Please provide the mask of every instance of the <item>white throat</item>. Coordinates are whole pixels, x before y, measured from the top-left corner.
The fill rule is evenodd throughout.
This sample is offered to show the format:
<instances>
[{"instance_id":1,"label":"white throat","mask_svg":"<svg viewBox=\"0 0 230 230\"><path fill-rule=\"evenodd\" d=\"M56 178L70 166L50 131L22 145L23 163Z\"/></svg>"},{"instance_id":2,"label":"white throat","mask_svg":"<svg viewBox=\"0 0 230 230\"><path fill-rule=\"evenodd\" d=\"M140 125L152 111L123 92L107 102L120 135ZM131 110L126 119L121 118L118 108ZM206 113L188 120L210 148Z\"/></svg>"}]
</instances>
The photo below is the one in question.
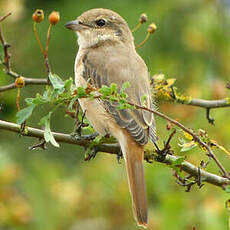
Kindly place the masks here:
<instances>
[{"instance_id":1,"label":"white throat","mask_svg":"<svg viewBox=\"0 0 230 230\"><path fill-rule=\"evenodd\" d=\"M87 30L83 30L85 31L77 32L76 31L78 38L78 42L79 48L88 48L94 46L100 42L102 42L108 40L114 40L114 39L118 41L119 40L118 36L115 36L111 34L97 34L97 36L94 36L96 35L92 33Z\"/></svg>"}]
</instances>

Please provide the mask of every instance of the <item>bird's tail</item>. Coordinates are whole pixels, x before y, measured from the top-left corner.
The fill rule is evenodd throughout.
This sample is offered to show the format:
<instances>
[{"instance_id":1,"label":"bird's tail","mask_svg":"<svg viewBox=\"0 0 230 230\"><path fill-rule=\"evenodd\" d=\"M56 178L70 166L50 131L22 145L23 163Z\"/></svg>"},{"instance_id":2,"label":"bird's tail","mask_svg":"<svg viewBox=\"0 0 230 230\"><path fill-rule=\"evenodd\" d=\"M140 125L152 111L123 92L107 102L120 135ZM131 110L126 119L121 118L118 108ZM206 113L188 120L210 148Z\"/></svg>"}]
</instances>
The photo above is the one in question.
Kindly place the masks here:
<instances>
[{"instance_id":1,"label":"bird's tail","mask_svg":"<svg viewBox=\"0 0 230 230\"><path fill-rule=\"evenodd\" d=\"M126 135L126 140L124 141L123 139L123 144L121 143L120 142L126 165L126 169L128 177L129 189L131 194L133 207L133 212L138 225L146 228L147 226L147 209L146 192L145 188L144 169L143 165L144 151L144 146L141 145L136 143L129 135Z\"/></svg>"}]
</instances>

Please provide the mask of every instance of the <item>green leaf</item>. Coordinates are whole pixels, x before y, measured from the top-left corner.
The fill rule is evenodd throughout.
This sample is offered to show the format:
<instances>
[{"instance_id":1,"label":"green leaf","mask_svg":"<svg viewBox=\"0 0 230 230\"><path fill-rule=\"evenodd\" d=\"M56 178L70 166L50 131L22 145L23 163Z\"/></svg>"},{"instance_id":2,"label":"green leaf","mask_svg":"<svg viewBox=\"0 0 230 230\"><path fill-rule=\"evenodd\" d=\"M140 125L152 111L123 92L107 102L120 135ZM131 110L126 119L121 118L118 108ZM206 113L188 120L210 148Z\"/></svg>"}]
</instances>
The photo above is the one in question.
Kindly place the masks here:
<instances>
[{"instance_id":1,"label":"green leaf","mask_svg":"<svg viewBox=\"0 0 230 230\"><path fill-rule=\"evenodd\" d=\"M113 102L118 101L118 98L114 96L109 96L109 100Z\"/></svg>"},{"instance_id":2,"label":"green leaf","mask_svg":"<svg viewBox=\"0 0 230 230\"><path fill-rule=\"evenodd\" d=\"M230 185L228 185L225 187L225 191L228 193L230 193Z\"/></svg>"},{"instance_id":3,"label":"green leaf","mask_svg":"<svg viewBox=\"0 0 230 230\"><path fill-rule=\"evenodd\" d=\"M141 101L142 105L145 105L147 101L147 97L148 96L144 95L141 97Z\"/></svg>"},{"instance_id":4,"label":"green leaf","mask_svg":"<svg viewBox=\"0 0 230 230\"><path fill-rule=\"evenodd\" d=\"M113 83L110 85L111 93L117 93L117 84Z\"/></svg>"},{"instance_id":5,"label":"green leaf","mask_svg":"<svg viewBox=\"0 0 230 230\"><path fill-rule=\"evenodd\" d=\"M46 142L50 142L53 146L58 147L59 147L59 145L56 141L51 131L50 126L50 118L52 114L52 112L49 112L49 114L45 116L40 120L40 124L45 126L44 138Z\"/></svg>"},{"instance_id":6,"label":"green leaf","mask_svg":"<svg viewBox=\"0 0 230 230\"><path fill-rule=\"evenodd\" d=\"M73 84L73 80L74 79L71 78L67 79L64 83L64 88L68 91L70 91L71 87Z\"/></svg>"},{"instance_id":7,"label":"green leaf","mask_svg":"<svg viewBox=\"0 0 230 230\"><path fill-rule=\"evenodd\" d=\"M36 98L26 98L25 100L28 105L33 105L31 104L37 105L46 103L46 101L38 94Z\"/></svg>"},{"instance_id":8,"label":"green leaf","mask_svg":"<svg viewBox=\"0 0 230 230\"><path fill-rule=\"evenodd\" d=\"M124 82L121 87L120 92L121 93L123 93L129 86L130 88L130 83L128 82Z\"/></svg>"},{"instance_id":9,"label":"green leaf","mask_svg":"<svg viewBox=\"0 0 230 230\"><path fill-rule=\"evenodd\" d=\"M64 83L63 81L58 75L50 73L49 76L50 81L54 89L63 89L64 87Z\"/></svg>"},{"instance_id":10,"label":"green leaf","mask_svg":"<svg viewBox=\"0 0 230 230\"><path fill-rule=\"evenodd\" d=\"M76 96L72 98L69 104L68 109L71 110L75 102L78 98L78 96Z\"/></svg>"},{"instance_id":11,"label":"green leaf","mask_svg":"<svg viewBox=\"0 0 230 230\"><path fill-rule=\"evenodd\" d=\"M77 96L79 97L83 97L87 95L85 89L82 87L78 87L77 90Z\"/></svg>"},{"instance_id":12,"label":"green leaf","mask_svg":"<svg viewBox=\"0 0 230 230\"><path fill-rule=\"evenodd\" d=\"M30 117L33 111L36 106L35 104L31 104L31 105L19 111L16 115L17 119L17 123L20 124L21 124Z\"/></svg>"},{"instance_id":13,"label":"green leaf","mask_svg":"<svg viewBox=\"0 0 230 230\"><path fill-rule=\"evenodd\" d=\"M125 93L123 91L120 95L120 97L121 97L125 99L129 96Z\"/></svg>"},{"instance_id":14,"label":"green leaf","mask_svg":"<svg viewBox=\"0 0 230 230\"><path fill-rule=\"evenodd\" d=\"M178 158L174 161L173 161L171 165L172 167L181 165L184 161L185 159L185 157L180 157Z\"/></svg>"},{"instance_id":15,"label":"green leaf","mask_svg":"<svg viewBox=\"0 0 230 230\"><path fill-rule=\"evenodd\" d=\"M108 96L112 94L111 89L110 87L104 85L99 89L99 93L103 94L103 96Z\"/></svg>"}]
</instances>

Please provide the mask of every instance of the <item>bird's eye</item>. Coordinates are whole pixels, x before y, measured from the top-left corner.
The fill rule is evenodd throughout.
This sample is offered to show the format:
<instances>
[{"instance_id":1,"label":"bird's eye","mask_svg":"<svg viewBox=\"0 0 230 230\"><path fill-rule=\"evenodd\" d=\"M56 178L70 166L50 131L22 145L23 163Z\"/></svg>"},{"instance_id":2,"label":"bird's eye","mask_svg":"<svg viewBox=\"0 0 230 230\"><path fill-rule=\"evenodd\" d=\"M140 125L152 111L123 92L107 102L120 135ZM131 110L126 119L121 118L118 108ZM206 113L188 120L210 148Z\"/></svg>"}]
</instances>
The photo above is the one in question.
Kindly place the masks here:
<instances>
[{"instance_id":1,"label":"bird's eye","mask_svg":"<svg viewBox=\"0 0 230 230\"><path fill-rule=\"evenodd\" d=\"M100 19L96 21L96 25L98 25L100 27L104 26L106 22L105 21L104 19Z\"/></svg>"}]
</instances>

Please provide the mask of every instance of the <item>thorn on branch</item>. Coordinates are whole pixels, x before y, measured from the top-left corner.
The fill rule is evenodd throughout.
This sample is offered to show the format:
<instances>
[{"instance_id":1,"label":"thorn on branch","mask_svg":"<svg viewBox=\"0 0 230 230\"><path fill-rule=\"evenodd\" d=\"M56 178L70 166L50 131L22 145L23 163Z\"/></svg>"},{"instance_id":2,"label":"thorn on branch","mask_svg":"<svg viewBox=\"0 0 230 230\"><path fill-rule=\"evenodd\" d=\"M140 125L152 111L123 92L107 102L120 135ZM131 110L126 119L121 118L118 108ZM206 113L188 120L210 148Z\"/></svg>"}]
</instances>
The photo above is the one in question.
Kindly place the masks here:
<instances>
[{"instance_id":1,"label":"thorn on branch","mask_svg":"<svg viewBox=\"0 0 230 230\"><path fill-rule=\"evenodd\" d=\"M6 68L5 72L10 75L15 78L15 77L11 70L10 63L10 59L11 55L8 51L9 47L10 49L10 44L7 43L4 37L1 27L0 28L0 41L3 47L4 55L4 59L3 63ZM0 22L2 21L6 18L12 14L10 13L6 14L8 15L3 16L0 18Z\"/></svg>"},{"instance_id":2,"label":"thorn on branch","mask_svg":"<svg viewBox=\"0 0 230 230\"><path fill-rule=\"evenodd\" d=\"M93 147L87 149L87 152L86 150L84 161L90 161L90 160L95 158L98 152L97 146L93 146Z\"/></svg>"},{"instance_id":3,"label":"thorn on branch","mask_svg":"<svg viewBox=\"0 0 230 230\"><path fill-rule=\"evenodd\" d=\"M160 149L156 143L154 143L156 149L157 155L158 153L157 160L157 161L161 162L164 161L165 157L167 154L172 155L173 155L173 150L171 149L170 142L175 134L176 133L176 129L174 129L172 133L170 135L166 143L164 143L164 147L161 151Z\"/></svg>"},{"instance_id":4,"label":"thorn on branch","mask_svg":"<svg viewBox=\"0 0 230 230\"><path fill-rule=\"evenodd\" d=\"M186 187L185 193L186 192L190 192L193 185L197 184L199 188L202 188L204 184L202 184L202 180L200 170L200 168L198 168L198 171L197 178L194 179L196 180L189 180L193 177L194 177L193 175L189 175L183 178L176 172L174 172L174 175L176 179L176 183L180 185L181 186Z\"/></svg>"},{"instance_id":5,"label":"thorn on branch","mask_svg":"<svg viewBox=\"0 0 230 230\"><path fill-rule=\"evenodd\" d=\"M35 144L29 147L29 150L34 150L38 148L40 148L44 150L46 150L47 149L46 142L44 139L40 142L41 143Z\"/></svg>"},{"instance_id":6,"label":"thorn on branch","mask_svg":"<svg viewBox=\"0 0 230 230\"><path fill-rule=\"evenodd\" d=\"M215 118L211 118L210 115L210 108L207 108L206 111L206 117L209 123L213 125L214 125L215 120L213 119Z\"/></svg>"},{"instance_id":7,"label":"thorn on branch","mask_svg":"<svg viewBox=\"0 0 230 230\"><path fill-rule=\"evenodd\" d=\"M203 160L201 160L200 165L202 169L206 169L209 163L210 163L212 159L208 154L207 157L208 155L208 160L206 162Z\"/></svg>"},{"instance_id":8,"label":"thorn on branch","mask_svg":"<svg viewBox=\"0 0 230 230\"><path fill-rule=\"evenodd\" d=\"M1 16L0 18L0 22L1 22L7 18L8 16L12 15L12 12L10 12L4 16Z\"/></svg>"},{"instance_id":9,"label":"thorn on branch","mask_svg":"<svg viewBox=\"0 0 230 230\"><path fill-rule=\"evenodd\" d=\"M76 127L74 132L80 136L81 136L82 131L82 127L83 128L88 126L88 124L84 123L84 119L86 115L86 111L84 111L82 116L81 121L80 121L78 117L80 109L80 107L79 102L77 107L76 122Z\"/></svg>"}]
</instances>

